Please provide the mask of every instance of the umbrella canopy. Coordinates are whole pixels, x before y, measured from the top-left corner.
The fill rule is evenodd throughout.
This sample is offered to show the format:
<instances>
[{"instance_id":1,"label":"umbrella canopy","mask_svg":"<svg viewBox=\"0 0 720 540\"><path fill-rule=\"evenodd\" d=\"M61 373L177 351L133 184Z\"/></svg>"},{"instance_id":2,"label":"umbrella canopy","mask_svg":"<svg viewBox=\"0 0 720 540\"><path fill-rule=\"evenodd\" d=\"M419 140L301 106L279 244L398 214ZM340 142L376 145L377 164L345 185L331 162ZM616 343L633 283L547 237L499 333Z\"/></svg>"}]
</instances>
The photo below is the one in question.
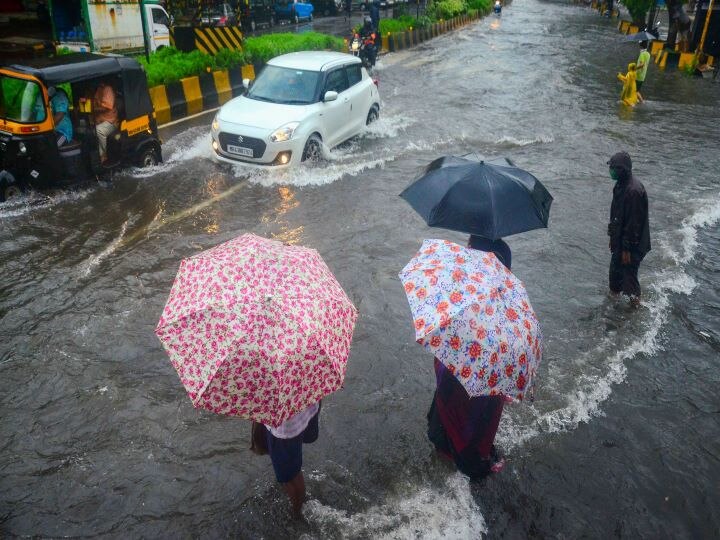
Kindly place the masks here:
<instances>
[{"instance_id":1,"label":"umbrella canopy","mask_svg":"<svg viewBox=\"0 0 720 540\"><path fill-rule=\"evenodd\" d=\"M494 254L466 248L445 240L425 240L420 250L399 274L407 296L414 321L416 340L443 363L459 380L470 396L505 394L521 400L532 385L542 357L543 346L541 329L522 283L498 261Z\"/></svg>"},{"instance_id":2,"label":"umbrella canopy","mask_svg":"<svg viewBox=\"0 0 720 540\"><path fill-rule=\"evenodd\" d=\"M474 234L493 240L534 229L547 227L552 197L540 181L531 174L506 162L477 161L449 156L434 161L426 168L426 172L400 194L423 218L428 225Z\"/></svg>"},{"instance_id":3,"label":"umbrella canopy","mask_svg":"<svg viewBox=\"0 0 720 540\"><path fill-rule=\"evenodd\" d=\"M651 41L659 39L654 35L646 31L642 31L637 33L636 33L625 36L623 41L630 41L634 42Z\"/></svg>"},{"instance_id":4,"label":"umbrella canopy","mask_svg":"<svg viewBox=\"0 0 720 540\"><path fill-rule=\"evenodd\" d=\"M171 360L195 407L254 420L276 427L293 415L340 388L343 382L357 311L316 250L290 245L246 234L182 261L166 304L155 331Z\"/></svg>"}]
</instances>

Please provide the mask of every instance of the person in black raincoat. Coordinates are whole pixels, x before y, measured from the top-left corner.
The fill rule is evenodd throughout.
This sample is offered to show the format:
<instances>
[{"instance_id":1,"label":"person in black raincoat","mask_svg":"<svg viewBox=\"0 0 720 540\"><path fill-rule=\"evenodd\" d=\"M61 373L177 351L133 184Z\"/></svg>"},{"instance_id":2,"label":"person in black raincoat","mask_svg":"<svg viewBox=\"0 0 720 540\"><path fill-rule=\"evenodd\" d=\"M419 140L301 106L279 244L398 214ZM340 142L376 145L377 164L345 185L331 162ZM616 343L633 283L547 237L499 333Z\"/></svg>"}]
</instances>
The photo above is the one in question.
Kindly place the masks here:
<instances>
[{"instance_id":1,"label":"person in black raincoat","mask_svg":"<svg viewBox=\"0 0 720 540\"><path fill-rule=\"evenodd\" d=\"M651 249L649 223L648 200L644 185L633 176L631 157L625 152L618 152L608 161L610 175L616 182L613 193L608 230L611 259L609 273L609 285L611 292L615 294L622 293L630 297L632 305L636 307L640 303L641 290L638 278L638 271L640 263L644 257Z\"/></svg>"}]
</instances>

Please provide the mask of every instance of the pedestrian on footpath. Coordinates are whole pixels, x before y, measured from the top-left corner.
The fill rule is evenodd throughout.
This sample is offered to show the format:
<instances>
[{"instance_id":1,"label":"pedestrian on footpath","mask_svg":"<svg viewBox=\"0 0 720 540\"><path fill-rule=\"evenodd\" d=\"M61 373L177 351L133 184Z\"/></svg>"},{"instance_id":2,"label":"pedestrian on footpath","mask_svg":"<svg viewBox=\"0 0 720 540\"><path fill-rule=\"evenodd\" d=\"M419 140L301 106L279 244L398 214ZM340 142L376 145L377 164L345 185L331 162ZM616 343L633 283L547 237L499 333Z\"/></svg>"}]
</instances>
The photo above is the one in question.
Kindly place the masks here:
<instances>
[{"instance_id":1,"label":"pedestrian on footpath","mask_svg":"<svg viewBox=\"0 0 720 540\"><path fill-rule=\"evenodd\" d=\"M292 416L278 427L264 426L267 431L266 439L268 452L270 456L277 481L281 484L289 499L291 504L293 518L299 519L306 495L304 476L302 472L302 446L316 441L319 435L319 414L321 407L321 402L319 402Z\"/></svg>"},{"instance_id":2,"label":"pedestrian on footpath","mask_svg":"<svg viewBox=\"0 0 720 540\"><path fill-rule=\"evenodd\" d=\"M640 303L641 289L638 279L639 264L651 249L649 223L649 211L647 194L642 183L635 178L632 172L632 163L629 154L625 152L619 152L612 156L608 163L611 178L615 181L610 212L610 221L608 225L609 247L611 254L609 273L609 287L612 294L622 293L630 298L631 307L638 307Z\"/></svg>"},{"instance_id":3,"label":"pedestrian on footpath","mask_svg":"<svg viewBox=\"0 0 720 540\"><path fill-rule=\"evenodd\" d=\"M640 44L640 52L636 64L636 88L638 100L641 104L644 100L644 99L641 93L641 89L646 78L647 72L651 57L649 51L647 50L648 42L643 40Z\"/></svg>"}]
</instances>

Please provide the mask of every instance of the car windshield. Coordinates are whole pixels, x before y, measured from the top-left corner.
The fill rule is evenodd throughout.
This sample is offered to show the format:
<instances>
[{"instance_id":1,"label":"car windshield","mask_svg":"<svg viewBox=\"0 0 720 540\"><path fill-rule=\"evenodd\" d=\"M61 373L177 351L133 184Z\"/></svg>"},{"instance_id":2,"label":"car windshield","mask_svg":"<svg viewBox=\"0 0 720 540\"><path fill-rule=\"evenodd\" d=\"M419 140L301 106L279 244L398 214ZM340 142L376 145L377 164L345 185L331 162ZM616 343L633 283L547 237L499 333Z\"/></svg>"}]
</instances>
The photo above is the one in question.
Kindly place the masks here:
<instances>
[{"instance_id":1,"label":"car windshield","mask_svg":"<svg viewBox=\"0 0 720 540\"><path fill-rule=\"evenodd\" d=\"M24 123L32 123L44 121L46 116L46 109L40 87L37 83L30 81L2 75L0 78L0 117L6 120Z\"/></svg>"},{"instance_id":2,"label":"car windshield","mask_svg":"<svg viewBox=\"0 0 720 540\"><path fill-rule=\"evenodd\" d=\"M247 95L251 99L276 103L291 104L308 104L314 102L320 72L301 70L267 65L255 81Z\"/></svg>"}]
</instances>

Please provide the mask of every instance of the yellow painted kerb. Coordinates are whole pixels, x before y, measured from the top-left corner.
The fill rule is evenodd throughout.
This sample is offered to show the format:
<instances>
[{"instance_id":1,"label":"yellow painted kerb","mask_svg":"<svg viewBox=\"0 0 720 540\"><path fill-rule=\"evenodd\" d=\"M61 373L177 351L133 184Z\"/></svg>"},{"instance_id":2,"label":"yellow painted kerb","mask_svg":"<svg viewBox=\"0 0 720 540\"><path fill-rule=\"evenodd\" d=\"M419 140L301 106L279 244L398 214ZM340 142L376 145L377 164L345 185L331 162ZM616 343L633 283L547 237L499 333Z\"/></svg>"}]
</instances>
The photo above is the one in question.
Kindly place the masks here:
<instances>
[{"instance_id":1,"label":"yellow painted kerb","mask_svg":"<svg viewBox=\"0 0 720 540\"><path fill-rule=\"evenodd\" d=\"M223 104L232 98L232 92L230 84L229 75L228 71L214 71L213 76L215 85L218 96L219 104Z\"/></svg>"},{"instance_id":2,"label":"yellow painted kerb","mask_svg":"<svg viewBox=\"0 0 720 540\"><path fill-rule=\"evenodd\" d=\"M252 64L247 64L242 66L241 71L242 77L243 79L248 78L246 79L254 80L255 76L254 67Z\"/></svg>"},{"instance_id":3,"label":"yellow painted kerb","mask_svg":"<svg viewBox=\"0 0 720 540\"><path fill-rule=\"evenodd\" d=\"M163 84L158 86L150 87L149 92L158 124L164 124L171 121L171 117L169 101L167 97L166 87Z\"/></svg>"},{"instance_id":4,"label":"yellow painted kerb","mask_svg":"<svg viewBox=\"0 0 720 540\"><path fill-rule=\"evenodd\" d=\"M199 78L195 76L182 79L180 81L183 87L183 90L187 106L187 112L189 116L203 111L203 99L199 81Z\"/></svg>"},{"instance_id":5,"label":"yellow painted kerb","mask_svg":"<svg viewBox=\"0 0 720 540\"><path fill-rule=\"evenodd\" d=\"M678 65L678 69L682 70L687 66L691 66L694 61L695 57L695 53L681 53L679 58Z\"/></svg>"}]
</instances>

